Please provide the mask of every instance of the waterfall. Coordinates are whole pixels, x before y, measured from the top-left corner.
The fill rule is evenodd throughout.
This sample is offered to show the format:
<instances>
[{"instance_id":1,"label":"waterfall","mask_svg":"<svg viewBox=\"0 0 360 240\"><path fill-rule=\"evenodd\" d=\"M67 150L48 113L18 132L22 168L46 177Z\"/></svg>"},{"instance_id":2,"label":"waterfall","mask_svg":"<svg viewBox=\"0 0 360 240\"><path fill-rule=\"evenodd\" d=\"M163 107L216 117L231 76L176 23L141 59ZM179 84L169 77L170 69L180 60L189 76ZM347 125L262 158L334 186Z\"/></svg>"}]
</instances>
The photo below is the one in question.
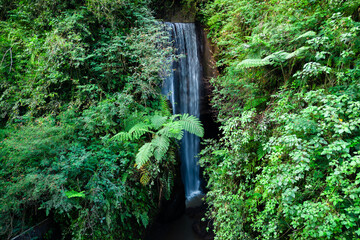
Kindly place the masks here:
<instances>
[{"instance_id":1,"label":"waterfall","mask_svg":"<svg viewBox=\"0 0 360 240\"><path fill-rule=\"evenodd\" d=\"M162 91L163 95L167 95L173 107L173 114L179 114L187 113L200 118L200 85L202 77L202 70L199 59L199 46L197 38L195 24L193 23L166 23L171 29L171 37L177 54L184 55L179 60L173 62L171 74L164 81ZM200 174L197 156L200 150L200 138L192 134L185 132L182 140L180 144L181 174L185 189L186 198L189 199L201 193L200 182Z\"/></svg>"}]
</instances>

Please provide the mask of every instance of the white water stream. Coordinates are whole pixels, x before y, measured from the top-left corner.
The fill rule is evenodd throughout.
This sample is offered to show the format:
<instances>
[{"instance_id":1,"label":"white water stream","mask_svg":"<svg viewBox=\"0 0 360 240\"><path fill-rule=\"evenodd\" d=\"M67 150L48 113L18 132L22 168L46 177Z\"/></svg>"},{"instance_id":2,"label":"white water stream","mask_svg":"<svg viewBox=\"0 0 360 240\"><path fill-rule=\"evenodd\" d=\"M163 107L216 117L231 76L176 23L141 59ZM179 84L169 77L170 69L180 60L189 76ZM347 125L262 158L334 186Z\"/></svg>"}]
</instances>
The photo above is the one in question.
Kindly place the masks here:
<instances>
[{"instance_id":1,"label":"white water stream","mask_svg":"<svg viewBox=\"0 0 360 240\"><path fill-rule=\"evenodd\" d=\"M173 107L173 114L186 113L200 118L200 85L202 78L202 70L199 59L199 43L197 39L195 23L166 23L171 29L171 35L177 53L185 56L174 62L173 61L172 72L164 81L162 90L163 94L167 95ZM184 184L186 197L188 201L195 196L201 194L200 181L200 174L197 156L200 150L200 138L192 134L185 132L184 136L181 142L180 150L182 179Z\"/></svg>"}]
</instances>

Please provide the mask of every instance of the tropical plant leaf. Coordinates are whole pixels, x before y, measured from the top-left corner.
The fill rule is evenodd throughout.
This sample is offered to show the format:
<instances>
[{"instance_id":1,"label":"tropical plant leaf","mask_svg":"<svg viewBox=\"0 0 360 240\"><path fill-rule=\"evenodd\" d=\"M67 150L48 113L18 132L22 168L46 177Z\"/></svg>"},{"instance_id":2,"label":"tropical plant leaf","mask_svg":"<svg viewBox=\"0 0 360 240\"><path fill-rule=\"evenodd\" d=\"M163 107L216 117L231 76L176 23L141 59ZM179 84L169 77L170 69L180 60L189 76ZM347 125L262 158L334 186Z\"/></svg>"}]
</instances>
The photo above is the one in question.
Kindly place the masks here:
<instances>
[{"instance_id":1,"label":"tropical plant leaf","mask_svg":"<svg viewBox=\"0 0 360 240\"><path fill-rule=\"evenodd\" d=\"M305 53L308 49L309 51L310 47L303 47L305 46L301 47L293 52L286 55L285 59L288 60L294 57L297 57L303 55L303 53Z\"/></svg>"},{"instance_id":2,"label":"tropical plant leaf","mask_svg":"<svg viewBox=\"0 0 360 240\"><path fill-rule=\"evenodd\" d=\"M268 65L269 65L272 63L268 60L270 59L246 59L242 61L237 65L240 68L245 68L256 67L260 67Z\"/></svg>"},{"instance_id":3,"label":"tropical plant leaf","mask_svg":"<svg viewBox=\"0 0 360 240\"><path fill-rule=\"evenodd\" d=\"M164 116L155 115L150 118L151 123L155 129L159 129L168 119L168 117Z\"/></svg>"},{"instance_id":4,"label":"tropical plant leaf","mask_svg":"<svg viewBox=\"0 0 360 240\"><path fill-rule=\"evenodd\" d=\"M145 143L139 150L139 151L136 156L136 165L139 170L143 165L147 163L152 156L153 154L154 146L150 143Z\"/></svg>"},{"instance_id":5,"label":"tropical plant leaf","mask_svg":"<svg viewBox=\"0 0 360 240\"><path fill-rule=\"evenodd\" d=\"M292 58L297 57L302 55L310 48L308 47L302 47L290 53L284 51L280 51L273 53L266 57L262 59L246 59L242 61L237 65L239 68L243 68L260 67L268 65L272 65L276 63L283 62Z\"/></svg>"},{"instance_id":6,"label":"tropical plant leaf","mask_svg":"<svg viewBox=\"0 0 360 240\"><path fill-rule=\"evenodd\" d=\"M258 157L258 160L262 159L264 157L266 153L266 152L263 147L263 146L260 145L256 152Z\"/></svg>"},{"instance_id":7,"label":"tropical plant leaf","mask_svg":"<svg viewBox=\"0 0 360 240\"><path fill-rule=\"evenodd\" d=\"M76 197L81 198L85 198L85 196L84 191L79 192L72 190L68 191L66 191L65 194L67 198L72 198Z\"/></svg>"},{"instance_id":8,"label":"tropical plant leaf","mask_svg":"<svg viewBox=\"0 0 360 240\"><path fill-rule=\"evenodd\" d=\"M146 171L143 171L142 176L141 174L140 182L142 185L146 185L150 182L151 178L150 174Z\"/></svg>"},{"instance_id":9,"label":"tropical plant leaf","mask_svg":"<svg viewBox=\"0 0 360 240\"><path fill-rule=\"evenodd\" d=\"M166 136L170 138L174 138L180 140L183 136L183 129L180 123L176 121L174 122L172 122L165 124L163 128L159 130L157 134Z\"/></svg>"},{"instance_id":10,"label":"tropical plant leaf","mask_svg":"<svg viewBox=\"0 0 360 240\"><path fill-rule=\"evenodd\" d=\"M312 31L308 31L304 33L299 36L290 42L296 41L300 39L312 37L316 36L316 32Z\"/></svg>"},{"instance_id":11,"label":"tropical plant leaf","mask_svg":"<svg viewBox=\"0 0 360 240\"><path fill-rule=\"evenodd\" d=\"M161 136L157 135L156 138L155 136L151 142L151 143L155 148L154 152L154 156L157 161L160 161L165 155L168 150L170 143L170 141L169 137L165 136Z\"/></svg>"},{"instance_id":12,"label":"tropical plant leaf","mask_svg":"<svg viewBox=\"0 0 360 240\"><path fill-rule=\"evenodd\" d=\"M171 114L171 110L169 106L168 99L164 96L161 97L160 105L161 113L166 116L170 116Z\"/></svg>"},{"instance_id":13,"label":"tropical plant leaf","mask_svg":"<svg viewBox=\"0 0 360 240\"><path fill-rule=\"evenodd\" d=\"M190 115L186 113L181 116L180 117L179 121L178 121L182 128L187 131L200 137L203 137L204 133L204 130L201 123L199 119L194 116Z\"/></svg>"},{"instance_id":14,"label":"tropical plant leaf","mask_svg":"<svg viewBox=\"0 0 360 240\"><path fill-rule=\"evenodd\" d=\"M148 132L152 132L153 131L149 130L151 126L149 124L145 123L139 123L135 125L127 132L121 132L117 134L112 137L113 140L126 141L132 141L140 139L142 135Z\"/></svg>"}]
</instances>

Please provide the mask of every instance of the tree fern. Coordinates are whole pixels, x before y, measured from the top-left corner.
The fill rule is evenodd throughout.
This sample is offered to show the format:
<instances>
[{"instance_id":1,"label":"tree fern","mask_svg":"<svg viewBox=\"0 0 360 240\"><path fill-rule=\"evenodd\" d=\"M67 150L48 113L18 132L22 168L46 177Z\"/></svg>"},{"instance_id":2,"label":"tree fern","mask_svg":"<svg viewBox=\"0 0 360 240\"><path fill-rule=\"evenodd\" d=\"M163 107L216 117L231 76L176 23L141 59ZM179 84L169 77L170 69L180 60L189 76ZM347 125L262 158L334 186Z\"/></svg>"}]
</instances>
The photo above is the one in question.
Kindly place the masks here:
<instances>
[{"instance_id":1,"label":"tree fern","mask_svg":"<svg viewBox=\"0 0 360 240\"><path fill-rule=\"evenodd\" d=\"M171 122L164 124L163 128L159 130L157 134L169 137L170 138L174 138L178 140L181 140L183 136L183 129L181 125L178 121L173 121L175 122Z\"/></svg>"},{"instance_id":2,"label":"tree fern","mask_svg":"<svg viewBox=\"0 0 360 240\"><path fill-rule=\"evenodd\" d=\"M287 53L287 55L285 57L286 60L288 60L294 57L302 56L310 47L300 47L300 48L291 53Z\"/></svg>"},{"instance_id":3,"label":"tree fern","mask_svg":"<svg viewBox=\"0 0 360 240\"><path fill-rule=\"evenodd\" d=\"M303 55L309 48L310 47L302 47L290 53L283 51L279 51L272 54L262 59L246 59L242 61L237 65L239 68L243 68L260 67L268 65L273 65L280 62L280 63L290 59L296 57Z\"/></svg>"},{"instance_id":4,"label":"tree fern","mask_svg":"<svg viewBox=\"0 0 360 240\"><path fill-rule=\"evenodd\" d=\"M154 146L150 143L145 143L139 150L139 151L136 156L136 167L140 169L143 165L147 163L153 155Z\"/></svg>"},{"instance_id":5,"label":"tree fern","mask_svg":"<svg viewBox=\"0 0 360 240\"><path fill-rule=\"evenodd\" d=\"M152 126L146 123L139 123L135 125L127 132L121 132L117 134L112 137L113 140L124 141L132 141L140 139L140 137L144 134L148 132L152 133L152 131L148 129Z\"/></svg>"},{"instance_id":6,"label":"tree fern","mask_svg":"<svg viewBox=\"0 0 360 240\"><path fill-rule=\"evenodd\" d=\"M147 116L143 116L145 115L143 113L135 112L128 116L127 118L123 119L124 129L126 131L130 131L131 128L135 125L139 123L146 122Z\"/></svg>"},{"instance_id":7,"label":"tree fern","mask_svg":"<svg viewBox=\"0 0 360 240\"><path fill-rule=\"evenodd\" d=\"M164 116L155 115L150 118L150 120L152 125L155 129L159 129L163 124L165 124L168 119L168 117Z\"/></svg>"},{"instance_id":8,"label":"tree fern","mask_svg":"<svg viewBox=\"0 0 360 240\"><path fill-rule=\"evenodd\" d=\"M194 116L190 115L186 113L186 114L181 115L178 121L182 128L187 131L198 136L199 137L203 137L204 133L204 130L201 123L199 119Z\"/></svg>"},{"instance_id":9,"label":"tree fern","mask_svg":"<svg viewBox=\"0 0 360 240\"><path fill-rule=\"evenodd\" d=\"M130 141L131 139L131 141L139 139L142 135L148 132L152 132L151 133L153 132L148 129L151 128L151 125L147 123L138 123L130 129L128 133L131 135Z\"/></svg>"},{"instance_id":10,"label":"tree fern","mask_svg":"<svg viewBox=\"0 0 360 240\"><path fill-rule=\"evenodd\" d=\"M161 136L157 135L158 136L155 136L151 142L151 143L154 147L154 156L157 161L160 161L165 155L168 150L170 143L170 138L169 138L165 136Z\"/></svg>"},{"instance_id":11,"label":"tree fern","mask_svg":"<svg viewBox=\"0 0 360 240\"><path fill-rule=\"evenodd\" d=\"M146 133L152 133L152 138L150 142L144 143L137 153L135 161L138 169L140 169L146 164L147 164L152 157L158 162L159 162L165 157L169 150L171 139L181 140L184 134L184 130L201 137L204 135L204 130L200 121L200 120L195 117L188 114L182 115L175 115L171 117L156 115L147 118L142 122L136 124L127 132L121 132L112 137L112 140L129 141L134 141L138 140ZM141 181L146 183L146 179L145 175ZM171 162L174 158L174 156L169 156Z\"/></svg>"},{"instance_id":12,"label":"tree fern","mask_svg":"<svg viewBox=\"0 0 360 240\"><path fill-rule=\"evenodd\" d=\"M300 39L308 38L316 36L316 32L312 31L308 31L304 33L299 36L290 42L296 41Z\"/></svg>"},{"instance_id":13,"label":"tree fern","mask_svg":"<svg viewBox=\"0 0 360 240\"><path fill-rule=\"evenodd\" d=\"M259 67L269 65L272 63L270 61L262 59L246 59L242 61L237 65L240 68L246 68L255 67Z\"/></svg>"},{"instance_id":14,"label":"tree fern","mask_svg":"<svg viewBox=\"0 0 360 240\"><path fill-rule=\"evenodd\" d=\"M165 135L156 134L154 138L149 143L145 143L139 150L138 154L136 156L136 165L139 169L145 165L143 164L147 164L151 157L154 157L157 162L161 161L161 159L165 157L170 145L170 137Z\"/></svg>"},{"instance_id":15,"label":"tree fern","mask_svg":"<svg viewBox=\"0 0 360 240\"><path fill-rule=\"evenodd\" d=\"M151 177L148 171L146 170L144 170L141 174L140 182L142 185L146 185L150 182L151 178Z\"/></svg>"}]
</instances>

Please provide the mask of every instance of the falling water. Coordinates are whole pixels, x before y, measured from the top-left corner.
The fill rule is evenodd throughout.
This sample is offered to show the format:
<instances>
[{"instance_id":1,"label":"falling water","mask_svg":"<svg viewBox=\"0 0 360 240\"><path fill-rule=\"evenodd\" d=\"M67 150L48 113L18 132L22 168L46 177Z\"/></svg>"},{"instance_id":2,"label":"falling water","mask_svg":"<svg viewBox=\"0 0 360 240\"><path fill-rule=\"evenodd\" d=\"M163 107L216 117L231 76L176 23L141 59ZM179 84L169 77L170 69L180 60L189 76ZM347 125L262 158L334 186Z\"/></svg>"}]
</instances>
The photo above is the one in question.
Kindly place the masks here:
<instances>
[{"instance_id":1,"label":"falling water","mask_svg":"<svg viewBox=\"0 0 360 240\"><path fill-rule=\"evenodd\" d=\"M179 60L173 62L172 73L165 79L163 87L163 94L167 95L173 107L173 114L186 113L200 118L200 84L202 76L201 66L199 60L199 46L196 34L195 23L166 23L166 25L170 26L172 38L177 54L184 55ZM188 200L201 193L200 184L199 168L197 155L198 155L200 148L200 139L196 135L185 132L184 136L181 142L180 150L182 179L185 187L185 193Z\"/></svg>"}]
</instances>

